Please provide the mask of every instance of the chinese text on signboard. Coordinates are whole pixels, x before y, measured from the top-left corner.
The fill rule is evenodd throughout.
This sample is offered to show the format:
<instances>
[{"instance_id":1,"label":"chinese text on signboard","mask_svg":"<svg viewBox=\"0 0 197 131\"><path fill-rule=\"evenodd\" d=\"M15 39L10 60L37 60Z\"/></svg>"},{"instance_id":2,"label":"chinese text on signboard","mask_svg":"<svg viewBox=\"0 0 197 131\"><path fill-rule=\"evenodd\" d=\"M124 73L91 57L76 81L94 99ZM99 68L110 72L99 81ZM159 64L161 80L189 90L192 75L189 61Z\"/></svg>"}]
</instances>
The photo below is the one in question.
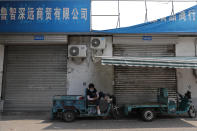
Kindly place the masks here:
<instances>
[{"instance_id":1,"label":"chinese text on signboard","mask_svg":"<svg viewBox=\"0 0 197 131\"><path fill-rule=\"evenodd\" d=\"M82 0L65 0L61 1L11 1L1 1L0 4L0 32L89 32L90 28L90 0L80 1ZM7 29L4 27L7 26Z\"/></svg>"}]
</instances>

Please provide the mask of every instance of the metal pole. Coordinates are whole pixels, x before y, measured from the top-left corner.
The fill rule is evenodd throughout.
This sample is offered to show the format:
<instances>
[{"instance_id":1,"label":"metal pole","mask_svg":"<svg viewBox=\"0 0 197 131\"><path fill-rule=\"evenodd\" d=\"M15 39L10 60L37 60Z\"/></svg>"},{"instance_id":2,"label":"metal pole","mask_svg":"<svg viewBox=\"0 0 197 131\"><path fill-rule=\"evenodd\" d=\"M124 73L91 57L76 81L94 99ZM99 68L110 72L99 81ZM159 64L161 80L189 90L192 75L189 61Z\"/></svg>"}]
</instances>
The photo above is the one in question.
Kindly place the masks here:
<instances>
[{"instance_id":1,"label":"metal pole","mask_svg":"<svg viewBox=\"0 0 197 131\"><path fill-rule=\"evenodd\" d=\"M148 22L147 9L147 1L145 0L145 22Z\"/></svg>"},{"instance_id":2,"label":"metal pole","mask_svg":"<svg viewBox=\"0 0 197 131\"><path fill-rule=\"evenodd\" d=\"M172 1L172 10L171 15L174 15L174 4L173 0Z\"/></svg>"},{"instance_id":3,"label":"metal pole","mask_svg":"<svg viewBox=\"0 0 197 131\"><path fill-rule=\"evenodd\" d=\"M119 6L120 8L119 4L119 0L118 1L118 19L116 28L120 27L120 9Z\"/></svg>"}]
</instances>

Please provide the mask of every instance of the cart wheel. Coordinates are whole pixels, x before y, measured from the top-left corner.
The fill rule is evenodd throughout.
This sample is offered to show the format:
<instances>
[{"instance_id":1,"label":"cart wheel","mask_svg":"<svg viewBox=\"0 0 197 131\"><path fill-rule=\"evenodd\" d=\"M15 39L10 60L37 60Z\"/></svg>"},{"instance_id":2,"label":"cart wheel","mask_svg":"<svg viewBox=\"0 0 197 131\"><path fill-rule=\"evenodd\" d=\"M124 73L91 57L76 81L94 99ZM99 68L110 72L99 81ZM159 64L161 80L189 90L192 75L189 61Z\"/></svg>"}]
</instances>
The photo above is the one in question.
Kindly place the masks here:
<instances>
[{"instance_id":1,"label":"cart wheel","mask_svg":"<svg viewBox=\"0 0 197 131\"><path fill-rule=\"evenodd\" d=\"M155 117L155 114L153 110L151 109L146 109L142 111L142 116L143 120L148 122L152 121Z\"/></svg>"},{"instance_id":2,"label":"cart wheel","mask_svg":"<svg viewBox=\"0 0 197 131\"><path fill-rule=\"evenodd\" d=\"M71 122L74 121L76 116L75 117L75 112L73 111L67 111L63 113L63 120L67 122Z\"/></svg>"},{"instance_id":3,"label":"cart wheel","mask_svg":"<svg viewBox=\"0 0 197 131\"><path fill-rule=\"evenodd\" d=\"M195 118L196 116L196 112L194 106L191 106L188 112L189 117L191 118Z\"/></svg>"}]
</instances>

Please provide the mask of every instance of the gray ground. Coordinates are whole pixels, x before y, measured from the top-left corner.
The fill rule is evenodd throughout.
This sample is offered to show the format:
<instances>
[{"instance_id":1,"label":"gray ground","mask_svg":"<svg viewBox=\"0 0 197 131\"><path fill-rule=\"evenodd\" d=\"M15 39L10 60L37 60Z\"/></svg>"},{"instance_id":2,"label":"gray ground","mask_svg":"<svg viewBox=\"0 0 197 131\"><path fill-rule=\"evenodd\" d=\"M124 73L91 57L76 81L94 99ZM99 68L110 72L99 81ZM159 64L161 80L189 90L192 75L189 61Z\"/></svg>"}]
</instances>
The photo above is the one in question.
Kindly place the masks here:
<instances>
[{"instance_id":1,"label":"gray ground","mask_svg":"<svg viewBox=\"0 0 197 131\"><path fill-rule=\"evenodd\" d=\"M105 131L103 130L112 131L159 131L197 131L197 118L195 119L191 119L186 116L161 116L154 121L152 122L145 122L141 121L141 119L136 116L119 120L105 120L93 118L81 118L72 123L66 123L62 121L58 120L52 121L48 118L50 114L40 113L8 113L6 114L0 115L0 131L75 131L77 130L82 131L86 131L90 130L95 131Z\"/></svg>"}]
</instances>

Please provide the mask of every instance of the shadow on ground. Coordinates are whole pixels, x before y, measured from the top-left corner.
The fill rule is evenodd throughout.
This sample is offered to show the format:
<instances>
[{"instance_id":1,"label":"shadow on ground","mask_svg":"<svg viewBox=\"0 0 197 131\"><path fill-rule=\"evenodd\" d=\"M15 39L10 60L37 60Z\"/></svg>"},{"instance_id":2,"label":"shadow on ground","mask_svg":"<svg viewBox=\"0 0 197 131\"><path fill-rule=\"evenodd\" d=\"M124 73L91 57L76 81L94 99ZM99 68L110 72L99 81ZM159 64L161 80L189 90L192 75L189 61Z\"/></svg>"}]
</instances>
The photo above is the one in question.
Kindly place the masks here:
<instances>
[{"instance_id":1,"label":"shadow on ground","mask_svg":"<svg viewBox=\"0 0 197 131\"><path fill-rule=\"evenodd\" d=\"M48 125L41 130L63 130L80 129L84 130L89 129L123 129L152 128L196 128L195 124L190 124L196 122L197 124L197 119L192 119L185 115L181 116L168 116L170 115L161 116L157 117L153 122L145 122L140 119L139 116L135 115L126 118L122 118L119 120L111 120L113 119L104 120L100 118L79 118L75 121L71 123L67 123L60 120L50 120L50 113L46 113L38 114L40 113L34 114L28 114L22 113L24 114L15 114L9 115L11 114L5 114L1 115L0 120L1 121L21 120L41 120L41 122L35 124L47 124Z\"/></svg>"},{"instance_id":2,"label":"shadow on ground","mask_svg":"<svg viewBox=\"0 0 197 131\"><path fill-rule=\"evenodd\" d=\"M53 121L50 126L47 127L43 130L61 129L123 129L142 128L188 128L195 127L195 126L185 121L179 117L170 116L170 118L166 116L164 116L157 118L155 121L151 122L145 122L139 119L138 117L126 118L119 120L100 120L91 118L81 118L71 123L67 123L60 121Z\"/></svg>"}]
</instances>

